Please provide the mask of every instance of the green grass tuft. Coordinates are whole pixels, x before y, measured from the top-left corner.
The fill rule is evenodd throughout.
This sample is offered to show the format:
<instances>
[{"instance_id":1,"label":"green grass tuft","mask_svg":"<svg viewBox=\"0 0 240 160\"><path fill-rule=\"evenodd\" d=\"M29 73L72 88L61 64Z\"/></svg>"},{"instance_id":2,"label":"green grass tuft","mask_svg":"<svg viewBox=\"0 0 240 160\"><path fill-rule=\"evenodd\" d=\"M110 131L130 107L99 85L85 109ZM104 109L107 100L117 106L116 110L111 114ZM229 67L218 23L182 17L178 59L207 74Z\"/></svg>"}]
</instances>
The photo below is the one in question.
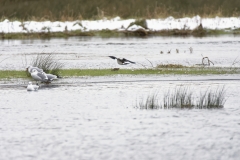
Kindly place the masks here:
<instances>
[{"instance_id":1,"label":"green grass tuft","mask_svg":"<svg viewBox=\"0 0 240 160\"><path fill-rule=\"evenodd\" d=\"M217 90L208 90L203 94L199 94L201 95L197 98L199 99L194 99L193 91L188 88L189 87L182 86L181 87L177 87L173 90L172 91L168 90L167 92L164 92L164 95L162 101L159 101L162 99L157 98L158 96L157 94L153 94L148 96L145 100L143 100L136 104L136 108L149 110L156 109L208 109L214 109L223 108L226 101L225 94L225 87L221 87L216 89Z\"/></svg>"},{"instance_id":2,"label":"green grass tuft","mask_svg":"<svg viewBox=\"0 0 240 160\"><path fill-rule=\"evenodd\" d=\"M164 109L177 108L181 108L179 109L185 108L189 108L187 109L193 108L194 104L193 103L193 92L188 89L190 88L186 87L182 87L176 87L174 91L171 92L170 90L166 93L164 94L163 103L163 107Z\"/></svg>"},{"instance_id":3,"label":"green grass tuft","mask_svg":"<svg viewBox=\"0 0 240 160\"><path fill-rule=\"evenodd\" d=\"M53 74L58 76L59 77L60 70L64 67L64 63L63 63L56 59L56 58L52 53L48 54L42 53L40 54L38 54L35 58L34 57L30 63L31 66L37 67L43 69L44 72L47 73Z\"/></svg>"},{"instance_id":4,"label":"green grass tuft","mask_svg":"<svg viewBox=\"0 0 240 160\"><path fill-rule=\"evenodd\" d=\"M205 94L200 93L200 97L196 105L196 108L202 109L207 108L223 108L225 101L226 103L225 95L226 91L224 86L220 88L218 88L214 91L212 90L208 90L203 93Z\"/></svg>"}]
</instances>

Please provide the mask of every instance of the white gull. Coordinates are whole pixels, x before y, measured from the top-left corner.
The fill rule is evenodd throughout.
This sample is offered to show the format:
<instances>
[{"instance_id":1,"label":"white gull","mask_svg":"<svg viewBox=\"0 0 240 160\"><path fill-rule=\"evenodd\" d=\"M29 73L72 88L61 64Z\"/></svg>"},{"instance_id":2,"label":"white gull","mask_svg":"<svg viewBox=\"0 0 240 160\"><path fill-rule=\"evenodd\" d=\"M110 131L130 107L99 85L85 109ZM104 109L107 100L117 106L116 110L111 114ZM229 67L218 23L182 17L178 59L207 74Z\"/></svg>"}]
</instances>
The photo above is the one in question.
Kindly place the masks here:
<instances>
[{"instance_id":1,"label":"white gull","mask_svg":"<svg viewBox=\"0 0 240 160\"><path fill-rule=\"evenodd\" d=\"M38 85L33 85L32 82L29 82L28 86L27 87L27 91L37 91L39 87Z\"/></svg>"},{"instance_id":2,"label":"white gull","mask_svg":"<svg viewBox=\"0 0 240 160\"><path fill-rule=\"evenodd\" d=\"M32 69L31 71L31 75L34 80L39 81L46 83L50 83L55 79L57 79L57 76L52 74L47 74L44 72L39 72L35 69Z\"/></svg>"}]
</instances>

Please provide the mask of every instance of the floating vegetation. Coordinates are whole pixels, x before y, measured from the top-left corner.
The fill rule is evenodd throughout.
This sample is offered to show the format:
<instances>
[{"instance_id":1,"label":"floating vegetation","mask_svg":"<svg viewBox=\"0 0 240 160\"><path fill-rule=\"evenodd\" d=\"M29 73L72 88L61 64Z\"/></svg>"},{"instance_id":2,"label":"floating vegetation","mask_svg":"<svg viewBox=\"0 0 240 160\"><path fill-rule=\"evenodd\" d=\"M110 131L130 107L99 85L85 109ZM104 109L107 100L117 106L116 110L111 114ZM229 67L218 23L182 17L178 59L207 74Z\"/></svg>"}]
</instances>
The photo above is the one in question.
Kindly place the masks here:
<instances>
[{"instance_id":1,"label":"floating vegetation","mask_svg":"<svg viewBox=\"0 0 240 160\"><path fill-rule=\"evenodd\" d=\"M203 95L201 92L198 98L194 98L193 91L188 88L190 87L180 86L182 87L177 87L173 90L169 90L166 92L164 94L162 101L159 101L162 99L158 98L157 94L148 95L146 99L144 101L143 99L139 102L136 104L136 108L149 110L147 109L171 109L175 108L180 109L194 109L192 108L199 109L210 109L223 108L226 101L225 94L226 91L224 86L222 87L217 88L216 90L208 89L204 93Z\"/></svg>"}]
</instances>

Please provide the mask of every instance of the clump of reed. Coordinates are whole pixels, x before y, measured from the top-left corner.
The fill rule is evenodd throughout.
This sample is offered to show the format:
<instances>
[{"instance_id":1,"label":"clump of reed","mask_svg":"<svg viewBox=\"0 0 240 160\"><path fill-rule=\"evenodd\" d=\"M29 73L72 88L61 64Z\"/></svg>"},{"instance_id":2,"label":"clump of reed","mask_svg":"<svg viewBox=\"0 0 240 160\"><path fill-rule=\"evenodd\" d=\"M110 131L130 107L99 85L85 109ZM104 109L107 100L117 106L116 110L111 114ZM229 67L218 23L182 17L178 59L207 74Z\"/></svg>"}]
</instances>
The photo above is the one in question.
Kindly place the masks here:
<instances>
[{"instance_id":1,"label":"clump of reed","mask_svg":"<svg viewBox=\"0 0 240 160\"><path fill-rule=\"evenodd\" d=\"M50 73L58 76L59 78L60 74L60 70L64 67L65 64L61 62L57 59L56 58L53 53L46 54L40 53L42 54L39 54L35 57L34 57L30 63L31 66L37 67L43 69L44 72L46 73Z\"/></svg>"},{"instance_id":2,"label":"clump of reed","mask_svg":"<svg viewBox=\"0 0 240 160\"><path fill-rule=\"evenodd\" d=\"M225 87L221 87L223 88L218 88L214 91L212 90L208 90L203 93L204 94L200 93L200 95L199 99L196 105L196 108L201 109L207 108L205 109L212 108L223 108L224 105L226 101L225 94Z\"/></svg>"},{"instance_id":3,"label":"clump of reed","mask_svg":"<svg viewBox=\"0 0 240 160\"><path fill-rule=\"evenodd\" d=\"M194 104L193 103L193 95L191 90L187 87L176 87L174 91L170 91L170 90L166 93L164 94L163 103L163 108L167 109L172 108L193 108Z\"/></svg>"},{"instance_id":4,"label":"clump of reed","mask_svg":"<svg viewBox=\"0 0 240 160\"><path fill-rule=\"evenodd\" d=\"M208 90L204 92L204 94L200 93L200 95L198 98L194 98L193 92L189 87L181 86L182 87L177 87L173 90L169 90L165 92L163 98L161 102L160 101L157 95L158 94L152 94L148 96L145 100L143 100L136 104L136 108L149 110L154 109L206 109L210 109L223 108L226 101L225 94L225 87L220 87L215 90L211 90L207 89Z\"/></svg>"},{"instance_id":5,"label":"clump of reed","mask_svg":"<svg viewBox=\"0 0 240 160\"><path fill-rule=\"evenodd\" d=\"M161 107L158 102L157 94L152 94L148 96L147 97L145 101L143 99L139 102L138 103L137 108L144 109L148 109L146 110L151 109L157 109L161 108Z\"/></svg>"}]
</instances>

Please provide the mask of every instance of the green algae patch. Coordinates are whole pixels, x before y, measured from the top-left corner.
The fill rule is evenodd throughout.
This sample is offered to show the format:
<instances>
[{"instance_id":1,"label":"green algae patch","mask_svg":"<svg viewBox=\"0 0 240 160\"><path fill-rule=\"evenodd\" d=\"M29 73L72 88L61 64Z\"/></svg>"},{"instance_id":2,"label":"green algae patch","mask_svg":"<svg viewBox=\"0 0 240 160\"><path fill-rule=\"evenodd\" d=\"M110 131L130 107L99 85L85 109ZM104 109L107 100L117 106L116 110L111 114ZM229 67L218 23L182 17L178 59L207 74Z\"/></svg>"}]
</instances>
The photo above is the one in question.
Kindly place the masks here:
<instances>
[{"instance_id":1,"label":"green algae patch","mask_svg":"<svg viewBox=\"0 0 240 160\"><path fill-rule=\"evenodd\" d=\"M123 75L212 75L233 74L240 74L240 68L218 67L194 67L174 66L158 66L158 68L150 69L123 69L119 68L109 69L63 69L59 71L59 76L62 77L72 77L91 76L102 76ZM1 70L0 73L0 79L11 78L29 78L26 71L5 70Z\"/></svg>"}]
</instances>

